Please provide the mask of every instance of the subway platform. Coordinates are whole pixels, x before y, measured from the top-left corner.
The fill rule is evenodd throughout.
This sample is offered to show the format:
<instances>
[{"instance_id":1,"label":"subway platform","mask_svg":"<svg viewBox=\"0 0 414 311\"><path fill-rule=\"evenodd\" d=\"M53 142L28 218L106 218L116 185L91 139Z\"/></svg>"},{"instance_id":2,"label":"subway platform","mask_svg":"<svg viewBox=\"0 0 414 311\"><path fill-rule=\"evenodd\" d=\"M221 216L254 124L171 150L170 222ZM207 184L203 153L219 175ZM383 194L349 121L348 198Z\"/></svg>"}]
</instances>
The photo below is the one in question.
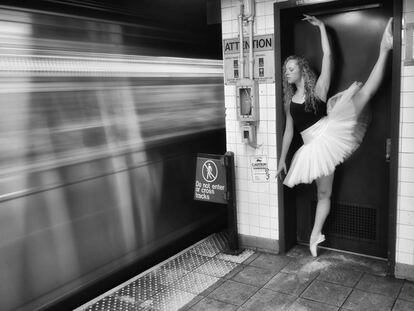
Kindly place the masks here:
<instances>
[{"instance_id":1,"label":"subway platform","mask_svg":"<svg viewBox=\"0 0 414 311\"><path fill-rule=\"evenodd\" d=\"M319 256L315 258L311 257L306 246L297 246L285 255L277 255L246 249L238 256L224 254L227 243L226 234L220 233L212 235L165 261L78 308L77 311L142 310L158 311L189 310L218 310L223 311L238 310L242 311L277 310L310 311L359 310L380 311L384 310L401 311L414 310L414 282L394 278L386 276L386 261L323 249L319 249Z\"/></svg>"}]
</instances>

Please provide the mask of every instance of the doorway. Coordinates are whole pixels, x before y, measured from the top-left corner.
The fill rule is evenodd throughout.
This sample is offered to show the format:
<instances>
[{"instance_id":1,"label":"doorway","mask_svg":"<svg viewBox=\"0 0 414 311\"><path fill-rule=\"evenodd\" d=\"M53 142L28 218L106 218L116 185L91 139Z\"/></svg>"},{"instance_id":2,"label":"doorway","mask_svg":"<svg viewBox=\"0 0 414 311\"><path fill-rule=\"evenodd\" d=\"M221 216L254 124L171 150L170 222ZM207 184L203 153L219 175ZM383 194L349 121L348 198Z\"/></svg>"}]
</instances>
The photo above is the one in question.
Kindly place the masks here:
<instances>
[{"instance_id":1,"label":"doorway","mask_svg":"<svg viewBox=\"0 0 414 311\"><path fill-rule=\"evenodd\" d=\"M332 207L323 231L327 238L323 246L387 259L389 249L394 246L388 244L389 236L389 214L396 206L390 206L390 196L395 194L390 192L390 164L391 156L389 148L391 139L398 140L392 129L395 121L392 117L400 104L390 105L394 101L392 79L392 58L389 57L385 78L379 90L370 103L372 119L363 142L356 152L344 163L338 166L335 173L331 202ZM275 5L275 41L280 43L280 50L275 53L277 108L277 125L278 141L282 141L284 122L282 95L281 67L285 58L292 54L305 56L318 75L321 67L322 54L319 29L302 20L302 13L314 15L323 20L327 28L334 56L334 69L328 98L345 89L354 81L366 81L377 59L382 34L389 17L393 16L393 3L389 1L351 1L329 1L325 3L298 5L293 1ZM292 189L279 184L279 209L281 250L286 251L295 244L308 243L316 208L316 187L314 183L310 185L299 185ZM301 135L295 134L288 156L287 165L298 147L302 144Z\"/></svg>"}]
</instances>

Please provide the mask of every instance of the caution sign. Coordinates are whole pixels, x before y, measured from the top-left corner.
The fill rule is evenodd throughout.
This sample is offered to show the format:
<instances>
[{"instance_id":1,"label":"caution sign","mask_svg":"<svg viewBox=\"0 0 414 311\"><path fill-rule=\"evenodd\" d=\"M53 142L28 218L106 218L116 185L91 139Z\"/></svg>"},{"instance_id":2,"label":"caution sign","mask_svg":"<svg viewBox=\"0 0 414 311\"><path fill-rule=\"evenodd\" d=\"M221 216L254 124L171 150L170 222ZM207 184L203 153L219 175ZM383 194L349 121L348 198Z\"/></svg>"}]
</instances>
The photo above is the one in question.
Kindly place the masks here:
<instances>
[{"instance_id":1,"label":"caution sign","mask_svg":"<svg viewBox=\"0 0 414 311\"><path fill-rule=\"evenodd\" d=\"M218 156L211 155L211 157L206 156L197 156L197 164L196 173L195 188L194 199L196 200L213 202L218 203L227 203L226 196L227 187L226 186L226 170L224 166L223 160Z\"/></svg>"},{"instance_id":2,"label":"caution sign","mask_svg":"<svg viewBox=\"0 0 414 311\"><path fill-rule=\"evenodd\" d=\"M268 182L270 178L270 175L268 165L267 156L253 156L249 158L251 159L250 160L252 172L252 176L253 182Z\"/></svg>"}]
</instances>

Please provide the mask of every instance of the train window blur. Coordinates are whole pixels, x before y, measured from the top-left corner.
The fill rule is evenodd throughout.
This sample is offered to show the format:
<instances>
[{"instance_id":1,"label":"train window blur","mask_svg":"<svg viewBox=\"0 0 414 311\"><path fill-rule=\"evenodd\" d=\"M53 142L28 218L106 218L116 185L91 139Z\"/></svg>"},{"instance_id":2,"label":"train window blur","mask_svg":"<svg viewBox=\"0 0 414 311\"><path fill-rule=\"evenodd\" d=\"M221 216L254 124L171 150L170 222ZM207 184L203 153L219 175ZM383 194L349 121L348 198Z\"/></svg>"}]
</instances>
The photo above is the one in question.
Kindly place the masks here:
<instances>
[{"instance_id":1,"label":"train window blur","mask_svg":"<svg viewBox=\"0 0 414 311\"><path fill-rule=\"evenodd\" d=\"M3 280L0 286L0 310L37 310L114 273L128 265L147 260L165 248L174 248L221 229L225 223L225 211L206 207L194 208L192 189L196 152L225 153L225 122L222 60L203 58L202 40L208 35L200 33L199 38L184 28L141 24L121 19L111 19L100 10L92 10L93 16L76 14L83 11L77 5L83 1L39 1L45 5L35 9L35 1L17 1L34 7L16 8L11 0L9 6L0 5L0 271ZM46 3L60 9L53 12L44 10ZM97 6L99 1L86 1Z\"/></svg>"},{"instance_id":2,"label":"train window blur","mask_svg":"<svg viewBox=\"0 0 414 311\"><path fill-rule=\"evenodd\" d=\"M127 38L121 31L131 31L132 26L122 27L107 22L91 21L77 17L75 23L73 18L44 13L32 14L26 12L0 9L1 56L0 63L2 107L0 130L2 149L0 156L0 174L5 175L26 170L30 171L64 165L71 163L138 149L161 140L212 129L224 127L224 121L221 61L184 58L156 57L120 54L118 44ZM96 50L107 50L111 52L118 49L118 53L97 53ZM8 195L3 191L0 196ZM132 50L125 46L127 52Z\"/></svg>"}]
</instances>

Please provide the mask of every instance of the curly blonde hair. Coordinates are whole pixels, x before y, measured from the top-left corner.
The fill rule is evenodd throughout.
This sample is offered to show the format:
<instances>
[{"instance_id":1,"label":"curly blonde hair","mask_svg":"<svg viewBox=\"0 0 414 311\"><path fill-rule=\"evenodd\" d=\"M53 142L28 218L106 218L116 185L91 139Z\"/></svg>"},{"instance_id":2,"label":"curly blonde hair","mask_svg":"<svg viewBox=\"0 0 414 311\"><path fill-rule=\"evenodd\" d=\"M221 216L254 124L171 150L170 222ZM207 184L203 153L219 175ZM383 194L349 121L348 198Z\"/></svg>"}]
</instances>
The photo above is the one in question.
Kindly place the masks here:
<instances>
[{"instance_id":1,"label":"curly blonde hair","mask_svg":"<svg viewBox=\"0 0 414 311\"><path fill-rule=\"evenodd\" d=\"M283 85L284 99L285 109L289 109L289 104L293 96L296 91L296 85L288 83L286 76L286 66L291 59L296 61L302 76L304 78L305 100L305 111L309 112L312 111L315 113L317 112L317 107L315 91L315 87L317 78L316 75L310 67L309 62L303 57L293 55L288 57L285 61L283 65L283 78L282 76Z\"/></svg>"}]
</instances>

